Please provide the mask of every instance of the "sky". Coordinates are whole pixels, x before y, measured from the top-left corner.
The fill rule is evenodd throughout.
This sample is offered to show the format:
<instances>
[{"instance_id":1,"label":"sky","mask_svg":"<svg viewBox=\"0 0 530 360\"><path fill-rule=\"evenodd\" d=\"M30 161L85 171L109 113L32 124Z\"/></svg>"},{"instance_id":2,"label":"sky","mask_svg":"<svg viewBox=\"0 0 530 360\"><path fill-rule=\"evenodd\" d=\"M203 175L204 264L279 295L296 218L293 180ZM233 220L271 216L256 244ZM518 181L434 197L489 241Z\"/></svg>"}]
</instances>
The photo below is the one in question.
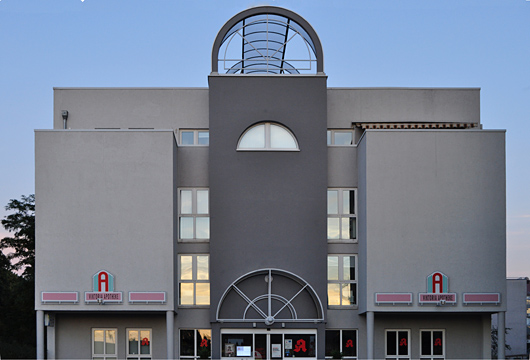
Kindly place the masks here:
<instances>
[{"instance_id":1,"label":"sky","mask_svg":"<svg viewBox=\"0 0 530 360\"><path fill-rule=\"evenodd\" d=\"M530 0L160 0L0 0L0 155L0 206L6 205L11 199L34 193L34 129L52 129L53 87L207 87L212 45L218 30L234 15L250 7L261 5L281 6L298 13L310 23L319 35L324 51L324 69L328 77L328 87L481 87L481 122L484 129L506 129L507 243L507 277L530 277L530 143L527 139L530 135ZM0 238L9 235L0 227ZM0 218L8 215L1 207Z\"/></svg>"}]
</instances>

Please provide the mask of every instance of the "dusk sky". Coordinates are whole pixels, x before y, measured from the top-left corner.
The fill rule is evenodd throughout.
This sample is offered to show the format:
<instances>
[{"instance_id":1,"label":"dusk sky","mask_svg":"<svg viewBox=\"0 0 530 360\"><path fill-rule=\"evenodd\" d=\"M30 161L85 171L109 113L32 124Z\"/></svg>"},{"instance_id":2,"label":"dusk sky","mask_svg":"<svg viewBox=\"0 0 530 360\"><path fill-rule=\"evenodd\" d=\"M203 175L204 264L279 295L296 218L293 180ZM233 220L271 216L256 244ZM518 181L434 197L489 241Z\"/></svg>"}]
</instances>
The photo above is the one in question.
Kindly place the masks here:
<instances>
[{"instance_id":1,"label":"dusk sky","mask_svg":"<svg viewBox=\"0 0 530 360\"><path fill-rule=\"evenodd\" d=\"M265 1L231 0L0 0L0 187L0 219L7 215L3 208L11 199L34 193L34 129L52 129L53 87L207 87L213 41L223 24L235 14L252 6L265 5L281 6L298 13L314 27L323 45L325 72L328 76L328 87L462 87L481 88L481 122L484 129L506 129L507 223L507 275L511 277L530 276L530 104L530 0L271 0ZM0 238L9 235L0 227Z\"/></svg>"}]
</instances>

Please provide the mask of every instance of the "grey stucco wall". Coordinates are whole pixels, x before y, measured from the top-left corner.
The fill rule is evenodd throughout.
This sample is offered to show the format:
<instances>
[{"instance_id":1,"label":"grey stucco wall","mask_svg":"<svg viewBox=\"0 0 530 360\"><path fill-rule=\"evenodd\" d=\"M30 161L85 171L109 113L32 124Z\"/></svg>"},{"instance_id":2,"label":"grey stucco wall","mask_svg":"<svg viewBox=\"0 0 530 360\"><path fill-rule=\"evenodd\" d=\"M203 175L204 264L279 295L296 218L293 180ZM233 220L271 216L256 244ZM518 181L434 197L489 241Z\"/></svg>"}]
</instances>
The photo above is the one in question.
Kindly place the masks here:
<instances>
[{"instance_id":1,"label":"grey stucco wall","mask_svg":"<svg viewBox=\"0 0 530 360\"><path fill-rule=\"evenodd\" d=\"M161 359L167 357L166 347L167 342L166 335L165 314L104 314L106 315L90 313L81 314L61 313L56 313L55 318L56 358L61 359L88 359L92 358L92 329L102 328L113 329L117 329L117 342L118 358L122 359L126 358L127 345L127 329L151 329L152 359Z\"/></svg>"},{"instance_id":2,"label":"grey stucco wall","mask_svg":"<svg viewBox=\"0 0 530 360\"><path fill-rule=\"evenodd\" d=\"M262 268L276 268L286 270L301 276L314 288L324 305L326 300L326 259L326 198L327 176L326 117L326 77L273 76L265 77L210 76L210 173L211 236L210 243L212 273L211 278L211 317L215 321L215 312L220 297L230 283L245 273ZM300 147L300 152L257 151L237 152L236 148L240 135L250 126L259 121L276 121L289 128L296 137ZM318 342L323 352L323 334L319 334Z\"/></svg>"},{"instance_id":3,"label":"grey stucco wall","mask_svg":"<svg viewBox=\"0 0 530 360\"><path fill-rule=\"evenodd\" d=\"M107 270L115 276L115 291L123 291L124 304L99 307L98 311L143 310L173 310L173 295L174 227L174 168L175 144L173 131L52 131L36 131L36 309L56 309L77 311L93 309L94 305L85 305L84 300L84 291L92 291L92 276L100 270ZM129 305L126 299L129 291L166 291L166 305ZM79 291L80 303L76 305L45 305L40 302L41 291Z\"/></svg>"},{"instance_id":4,"label":"grey stucco wall","mask_svg":"<svg viewBox=\"0 0 530 360\"><path fill-rule=\"evenodd\" d=\"M133 128L174 129L181 128L208 128L208 89L204 88L54 88L54 129L63 129L63 120L60 111L65 110L69 111L67 129L120 128L124 129Z\"/></svg>"},{"instance_id":5,"label":"grey stucco wall","mask_svg":"<svg viewBox=\"0 0 530 360\"><path fill-rule=\"evenodd\" d=\"M360 306L363 311L395 311L396 307L375 305L374 294L378 292L413 292L415 305L398 307L400 311L450 312L455 311L500 311L506 308L505 300L498 306L463 306L461 295L465 292L498 292L505 299L506 244L505 201L505 158L504 131L367 131L362 141L365 145L359 155L364 156L359 191L359 207L367 213L361 213L360 246L361 257L364 261L362 280L366 282L366 292ZM427 292L426 277L439 270L449 277L449 292L457 293L458 305L446 307L418 306L418 293Z\"/></svg>"},{"instance_id":6,"label":"grey stucco wall","mask_svg":"<svg viewBox=\"0 0 530 360\"><path fill-rule=\"evenodd\" d=\"M451 123L480 123L480 89L473 88L343 88L331 88L327 89L328 97L328 128L350 128L352 123L403 123L426 122Z\"/></svg>"}]
</instances>

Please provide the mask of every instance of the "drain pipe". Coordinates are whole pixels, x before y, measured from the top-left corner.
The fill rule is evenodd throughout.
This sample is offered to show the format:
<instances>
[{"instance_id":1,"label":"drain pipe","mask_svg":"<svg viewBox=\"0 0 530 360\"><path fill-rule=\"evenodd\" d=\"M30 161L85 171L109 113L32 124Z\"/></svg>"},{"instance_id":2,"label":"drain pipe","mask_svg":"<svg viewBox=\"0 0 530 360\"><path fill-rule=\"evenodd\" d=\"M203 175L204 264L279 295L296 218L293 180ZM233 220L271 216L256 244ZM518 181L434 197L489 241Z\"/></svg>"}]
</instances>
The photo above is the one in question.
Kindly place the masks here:
<instances>
[{"instance_id":1,"label":"drain pipe","mask_svg":"<svg viewBox=\"0 0 530 360\"><path fill-rule=\"evenodd\" d=\"M67 129L67 123L68 115L68 111L66 110L62 110L63 125L63 129Z\"/></svg>"}]
</instances>

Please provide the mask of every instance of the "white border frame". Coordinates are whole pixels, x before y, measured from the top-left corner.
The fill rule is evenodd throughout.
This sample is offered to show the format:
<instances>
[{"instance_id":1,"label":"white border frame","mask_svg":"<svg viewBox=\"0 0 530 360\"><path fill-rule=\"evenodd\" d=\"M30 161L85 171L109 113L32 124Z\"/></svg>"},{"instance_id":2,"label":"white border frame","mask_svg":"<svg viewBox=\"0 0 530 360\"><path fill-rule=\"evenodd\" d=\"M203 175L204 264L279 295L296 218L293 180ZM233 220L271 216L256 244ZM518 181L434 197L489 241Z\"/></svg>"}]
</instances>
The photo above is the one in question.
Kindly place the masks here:
<instances>
[{"instance_id":1,"label":"white border frame","mask_svg":"<svg viewBox=\"0 0 530 360\"><path fill-rule=\"evenodd\" d=\"M392 328L390 329L385 329L384 341L385 345L385 349L384 358L405 359L411 359L411 330L409 329L396 329ZM387 333L391 331L396 333L397 338L396 347L396 355L390 355L388 354L387 341ZM408 333L407 346L407 350L408 354L406 355L400 355L398 354L399 350L399 337L398 333L403 331Z\"/></svg>"},{"instance_id":2,"label":"white border frame","mask_svg":"<svg viewBox=\"0 0 530 360\"><path fill-rule=\"evenodd\" d=\"M326 191L326 213L328 206L328 191L338 191L338 196L337 200L338 212L337 214L331 214L327 213L326 222L326 237L328 243L358 243L358 209L358 189L353 187L328 187ZM342 218L355 218L355 234L357 236L353 239L342 239ZM342 210L343 206L343 191L354 191L354 214L344 214ZM339 218L339 239L332 239L328 238L328 224L329 218Z\"/></svg>"},{"instance_id":3,"label":"white border frame","mask_svg":"<svg viewBox=\"0 0 530 360\"><path fill-rule=\"evenodd\" d=\"M326 288L327 303L328 309L349 309L358 307L359 297L358 274L358 254L327 254L326 261L326 274L329 269L329 265L328 261L330 256L334 256L338 257L338 280L329 280L329 274L327 274ZM328 285L331 284L356 284L355 300L355 304L347 305L330 305L328 295ZM344 280L344 263L343 261L344 257L351 257L352 255L355 259L355 280ZM342 293L342 287L339 286L341 295ZM341 302L342 304L342 296L340 296Z\"/></svg>"},{"instance_id":4,"label":"white border frame","mask_svg":"<svg viewBox=\"0 0 530 360\"><path fill-rule=\"evenodd\" d=\"M237 143L236 151L245 152L249 152L263 151L267 152L271 151L273 152L277 151L282 152L300 152L300 147L299 142L294 134L289 128L282 124L277 122L271 121L263 121L254 124L248 127L240 136ZM281 128L290 134L295 143L296 148L271 148L271 125L273 125ZM264 148L240 148L240 143L247 133L256 127L264 125L265 138L264 141Z\"/></svg>"},{"instance_id":5,"label":"white border frame","mask_svg":"<svg viewBox=\"0 0 530 360\"><path fill-rule=\"evenodd\" d=\"M91 351L92 357L90 358L101 358L106 359L107 357L111 357L118 358L118 348L119 338L118 329L116 328L106 328L94 327L96 328L91 328ZM115 350L116 350L114 354L96 354L94 353L95 341L95 331L104 331L104 340L103 344L104 352L106 349L106 331L115 331L115 340L116 338L115 346Z\"/></svg>"},{"instance_id":6,"label":"white border frame","mask_svg":"<svg viewBox=\"0 0 530 360\"><path fill-rule=\"evenodd\" d=\"M421 329L420 327L419 334L419 359L428 359L432 360L441 358L445 359L446 357L446 350L445 352L446 342L445 329ZM434 332L435 331L441 331L442 333L442 346L443 354L441 355L433 355L432 352L433 352L432 345L432 336L433 336L432 332ZM422 339L421 335L423 331L431 332L431 355L421 355L422 353Z\"/></svg>"},{"instance_id":7,"label":"white border frame","mask_svg":"<svg viewBox=\"0 0 530 360\"><path fill-rule=\"evenodd\" d=\"M192 254L178 254L178 272L177 270L178 277L177 302L179 308L209 308L211 304L211 295L210 272L210 254L198 253L194 253ZM197 295L196 286L197 283L206 283L210 285L210 297L208 305L203 304L197 305L196 302L196 293ZM181 256L192 256L192 280L181 280ZM204 256L208 257L208 280L197 280L197 256ZM181 294L180 283L189 284L193 284L193 304L180 304Z\"/></svg>"},{"instance_id":8,"label":"white border frame","mask_svg":"<svg viewBox=\"0 0 530 360\"><path fill-rule=\"evenodd\" d=\"M152 359L153 357L152 352L153 354L153 347L152 343L153 337L153 333L152 328L127 328L125 329L126 341L126 354L125 358L128 359L134 358L135 359L140 360L143 358L148 358ZM137 331L138 333L139 349L138 347L139 353L137 354L130 354L129 351L129 331ZM149 331L150 335L149 343L149 347L150 353L148 354L140 354L140 345L142 340L140 334L141 336L141 331Z\"/></svg>"}]
</instances>

